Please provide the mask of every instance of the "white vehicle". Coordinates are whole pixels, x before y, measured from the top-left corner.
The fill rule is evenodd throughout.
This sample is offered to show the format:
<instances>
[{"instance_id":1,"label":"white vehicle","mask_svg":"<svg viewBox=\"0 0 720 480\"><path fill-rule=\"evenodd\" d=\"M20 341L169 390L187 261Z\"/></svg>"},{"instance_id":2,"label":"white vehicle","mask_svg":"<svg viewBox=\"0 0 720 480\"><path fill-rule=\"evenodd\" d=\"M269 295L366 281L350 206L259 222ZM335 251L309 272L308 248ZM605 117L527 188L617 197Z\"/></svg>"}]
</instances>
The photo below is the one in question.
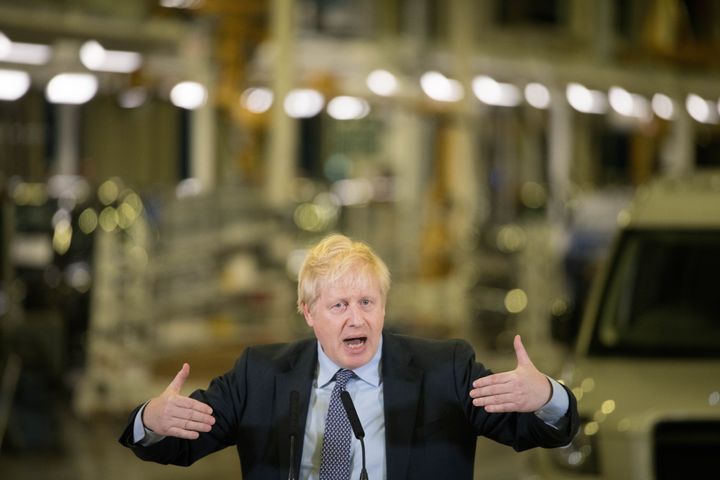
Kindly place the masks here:
<instances>
[{"instance_id":1,"label":"white vehicle","mask_svg":"<svg viewBox=\"0 0 720 480\"><path fill-rule=\"evenodd\" d=\"M661 179L639 188L630 207L619 216L620 227L607 257L597 274L584 313L574 349L559 376L576 394L583 423L575 440L565 448L534 451L530 457L533 472L545 479L634 479L720 478L720 172L707 172L682 179Z\"/></svg>"}]
</instances>

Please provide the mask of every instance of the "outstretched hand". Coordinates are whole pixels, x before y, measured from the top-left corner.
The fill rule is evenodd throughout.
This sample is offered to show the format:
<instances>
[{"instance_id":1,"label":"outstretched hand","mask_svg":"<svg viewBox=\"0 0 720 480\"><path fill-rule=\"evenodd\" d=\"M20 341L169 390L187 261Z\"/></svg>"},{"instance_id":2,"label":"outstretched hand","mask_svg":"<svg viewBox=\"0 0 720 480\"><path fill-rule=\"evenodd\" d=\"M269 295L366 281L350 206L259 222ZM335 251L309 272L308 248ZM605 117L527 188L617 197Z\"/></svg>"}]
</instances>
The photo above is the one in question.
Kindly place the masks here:
<instances>
[{"instance_id":1,"label":"outstretched hand","mask_svg":"<svg viewBox=\"0 0 720 480\"><path fill-rule=\"evenodd\" d=\"M541 408L550 400L552 393L552 387L547 377L536 368L530 359L522 343L520 336L516 335L513 343L517 361L517 367L512 371L494 374L476 379L473 383L473 388L470 392L473 404L478 407L484 407L486 411L491 413L506 412L533 412Z\"/></svg>"},{"instance_id":2,"label":"outstretched hand","mask_svg":"<svg viewBox=\"0 0 720 480\"><path fill-rule=\"evenodd\" d=\"M186 396L181 395L182 386L189 376L190 368L189 364L184 363L182 368L161 395L150 400L143 411L143 423L147 428L160 435L176 437L186 439L197 439L200 432L209 432L216 420L212 415L212 408L208 405Z\"/></svg>"}]
</instances>

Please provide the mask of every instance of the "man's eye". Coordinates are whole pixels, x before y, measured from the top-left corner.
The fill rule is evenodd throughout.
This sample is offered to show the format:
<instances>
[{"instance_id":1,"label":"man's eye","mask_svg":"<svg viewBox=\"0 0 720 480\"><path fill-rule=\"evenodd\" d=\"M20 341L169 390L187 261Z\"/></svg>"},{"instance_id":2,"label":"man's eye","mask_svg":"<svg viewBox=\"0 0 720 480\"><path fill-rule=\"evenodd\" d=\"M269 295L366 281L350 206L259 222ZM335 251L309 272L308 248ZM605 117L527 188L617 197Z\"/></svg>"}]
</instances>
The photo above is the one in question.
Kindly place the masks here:
<instances>
[{"instance_id":1,"label":"man's eye","mask_svg":"<svg viewBox=\"0 0 720 480\"><path fill-rule=\"evenodd\" d=\"M343 311L346 305L344 303L340 302L331 306L331 309L334 311Z\"/></svg>"},{"instance_id":2,"label":"man's eye","mask_svg":"<svg viewBox=\"0 0 720 480\"><path fill-rule=\"evenodd\" d=\"M367 310L373 307L374 303L371 299L365 299L361 300L360 304L363 309Z\"/></svg>"}]
</instances>

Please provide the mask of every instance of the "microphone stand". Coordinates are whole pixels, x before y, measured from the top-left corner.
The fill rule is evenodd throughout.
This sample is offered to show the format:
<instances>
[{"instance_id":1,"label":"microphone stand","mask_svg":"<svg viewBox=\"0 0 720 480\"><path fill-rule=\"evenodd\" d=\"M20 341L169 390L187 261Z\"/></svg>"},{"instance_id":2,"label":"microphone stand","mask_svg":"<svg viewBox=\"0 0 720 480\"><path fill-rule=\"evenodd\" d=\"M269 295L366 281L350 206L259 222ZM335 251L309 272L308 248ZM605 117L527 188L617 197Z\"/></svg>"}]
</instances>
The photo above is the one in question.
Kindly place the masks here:
<instances>
[{"instance_id":1,"label":"microphone stand","mask_svg":"<svg viewBox=\"0 0 720 480\"><path fill-rule=\"evenodd\" d=\"M298 480L295 470L295 453L294 455L295 449L295 435L291 433L290 438L290 464L289 471L288 480Z\"/></svg>"},{"instance_id":2,"label":"microphone stand","mask_svg":"<svg viewBox=\"0 0 720 480\"><path fill-rule=\"evenodd\" d=\"M293 390L290 395L290 408L289 412L290 416L290 427L289 440L290 444L289 461L289 469L288 480L298 480L298 472L296 471L295 444L297 435L298 425L299 395L297 391Z\"/></svg>"},{"instance_id":3,"label":"microphone stand","mask_svg":"<svg viewBox=\"0 0 720 480\"><path fill-rule=\"evenodd\" d=\"M358 416L350 395L347 391L343 390L340 394L342 403L348 417L352 429L355 436L361 443L362 459L362 467L360 475L360 480L368 480L368 476L366 468L365 448L364 439L364 430Z\"/></svg>"},{"instance_id":4,"label":"microphone stand","mask_svg":"<svg viewBox=\"0 0 720 480\"><path fill-rule=\"evenodd\" d=\"M362 453L362 467L360 475L360 480L368 480L368 475L366 469L365 450L365 446L364 442L363 437L356 437L360 440Z\"/></svg>"}]
</instances>

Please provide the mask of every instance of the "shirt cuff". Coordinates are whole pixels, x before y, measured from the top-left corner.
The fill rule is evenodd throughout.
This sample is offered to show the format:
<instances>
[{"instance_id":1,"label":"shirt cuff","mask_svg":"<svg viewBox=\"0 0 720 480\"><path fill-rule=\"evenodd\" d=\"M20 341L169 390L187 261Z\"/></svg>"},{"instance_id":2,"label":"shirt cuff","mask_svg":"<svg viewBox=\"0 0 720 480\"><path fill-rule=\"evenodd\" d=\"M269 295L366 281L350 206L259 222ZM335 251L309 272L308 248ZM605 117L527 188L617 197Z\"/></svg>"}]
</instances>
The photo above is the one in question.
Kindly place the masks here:
<instances>
[{"instance_id":1,"label":"shirt cuff","mask_svg":"<svg viewBox=\"0 0 720 480\"><path fill-rule=\"evenodd\" d=\"M535 412L535 415L547 424L556 428L560 428L560 420L564 417L568 410L569 406L569 400L566 390L554 379L547 377L552 387L552 395L550 400L545 405Z\"/></svg>"},{"instance_id":2,"label":"shirt cuff","mask_svg":"<svg viewBox=\"0 0 720 480\"><path fill-rule=\"evenodd\" d=\"M141 407L135 417L133 428L133 443L143 446L149 446L159 442L165 438L165 436L156 433L145 427L142 421L142 417L146 404Z\"/></svg>"}]
</instances>

